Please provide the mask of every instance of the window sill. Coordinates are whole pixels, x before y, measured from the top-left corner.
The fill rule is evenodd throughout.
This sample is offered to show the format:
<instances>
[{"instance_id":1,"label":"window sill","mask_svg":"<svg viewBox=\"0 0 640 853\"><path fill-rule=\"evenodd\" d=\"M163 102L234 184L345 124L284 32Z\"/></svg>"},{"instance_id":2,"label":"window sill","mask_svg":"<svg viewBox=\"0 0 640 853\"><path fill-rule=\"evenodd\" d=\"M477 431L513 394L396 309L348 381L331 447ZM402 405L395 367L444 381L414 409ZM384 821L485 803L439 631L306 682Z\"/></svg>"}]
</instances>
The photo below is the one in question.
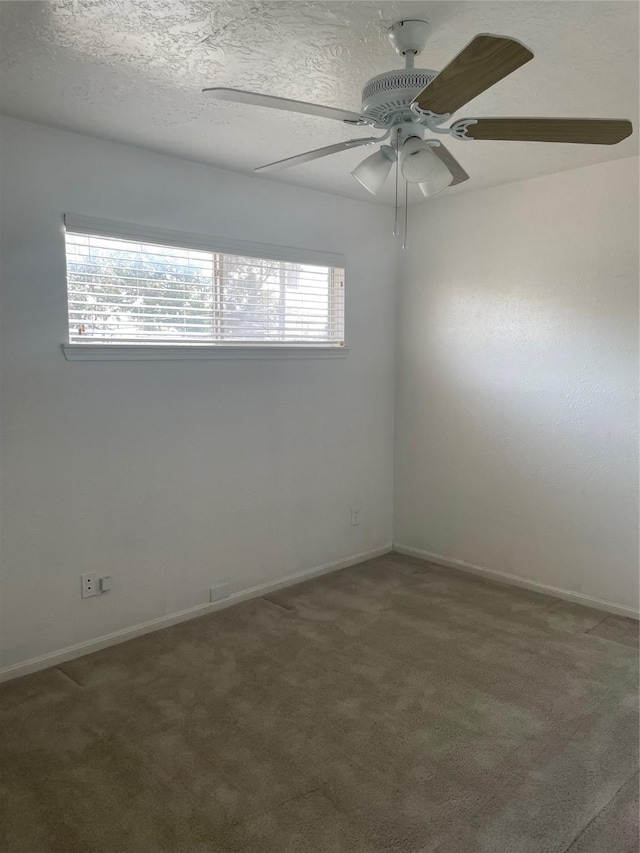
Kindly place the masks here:
<instances>
[{"instance_id":1,"label":"window sill","mask_svg":"<svg viewBox=\"0 0 640 853\"><path fill-rule=\"evenodd\" d=\"M309 359L344 358L349 354L349 348L332 346L259 345L229 346L220 345L186 344L165 345L159 344L82 344L62 344L63 353L68 361L151 360L200 360L223 359L230 360L257 359L261 360L284 359Z\"/></svg>"}]
</instances>

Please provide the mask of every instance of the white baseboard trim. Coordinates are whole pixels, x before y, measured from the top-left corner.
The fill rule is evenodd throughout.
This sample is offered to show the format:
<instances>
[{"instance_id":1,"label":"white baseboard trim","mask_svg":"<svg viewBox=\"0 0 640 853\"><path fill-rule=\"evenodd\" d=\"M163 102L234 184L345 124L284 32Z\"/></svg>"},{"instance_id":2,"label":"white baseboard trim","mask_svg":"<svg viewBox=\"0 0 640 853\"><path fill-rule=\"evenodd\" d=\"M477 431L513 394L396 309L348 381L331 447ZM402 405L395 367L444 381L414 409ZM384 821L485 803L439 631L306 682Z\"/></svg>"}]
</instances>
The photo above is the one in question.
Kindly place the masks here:
<instances>
[{"instance_id":1,"label":"white baseboard trim","mask_svg":"<svg viewBox=\"0 0 640 853\"><path fill-rule=\"evenodd\" d=\"M446 567L457 569L482 576L494 581L527 589L575 603L638 620L640 619L640 611L626 606L600 599L584 594L523 578L518 576L479 566L456 559L419 549L394 543L393 550L398 553L427 561Z\"/></svg>"},{"instance_id":2,"label":"white baseboard trim","mask_svg":"<svg viewBox=\"0 0 640 853\"><path fill-rule=\"evenodd\" d=\"M0 669L0 683L58 665L68 661L151 632L249 600L289 586L387 554L393 550L393 545L389 545L359 553L343 559L289 575L233 594L225 599L211 603L207 603L162 616L152 620L52 652Z\"/></svg>"}]
</instances>

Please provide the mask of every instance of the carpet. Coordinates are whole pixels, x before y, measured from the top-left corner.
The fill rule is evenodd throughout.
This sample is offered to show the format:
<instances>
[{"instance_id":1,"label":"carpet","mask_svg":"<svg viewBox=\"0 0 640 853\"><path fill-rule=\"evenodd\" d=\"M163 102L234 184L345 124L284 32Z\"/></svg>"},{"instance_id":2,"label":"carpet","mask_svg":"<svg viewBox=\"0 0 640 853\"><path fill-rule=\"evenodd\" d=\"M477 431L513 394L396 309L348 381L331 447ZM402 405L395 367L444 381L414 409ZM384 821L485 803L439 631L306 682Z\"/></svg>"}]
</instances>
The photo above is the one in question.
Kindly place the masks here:
<instances>
[{"instance_id":1,"label":"carpet","mask_svg":"<svg viewBox=\"0 0 640 853\"><path fill-rule=\"evenodd\" d=\"M383 557L92 654L0 686L0 849L5 853L638 853L638 624L629 620L391 553Z\"/></svg>"}]
</instances>

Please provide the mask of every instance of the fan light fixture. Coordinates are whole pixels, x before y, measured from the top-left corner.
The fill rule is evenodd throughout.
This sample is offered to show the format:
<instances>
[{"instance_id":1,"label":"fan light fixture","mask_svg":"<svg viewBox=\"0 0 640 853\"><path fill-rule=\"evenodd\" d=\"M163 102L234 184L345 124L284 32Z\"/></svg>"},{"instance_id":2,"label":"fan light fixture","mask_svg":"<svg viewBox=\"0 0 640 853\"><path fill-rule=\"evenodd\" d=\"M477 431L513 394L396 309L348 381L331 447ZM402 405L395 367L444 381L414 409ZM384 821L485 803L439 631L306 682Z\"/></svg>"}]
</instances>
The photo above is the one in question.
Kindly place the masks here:
<instances>
[{"instance_id":1,"label":"fan light fixture","mask_svg":"<svg viewBox=\"0 0 640 853\"><path fill-rule=\"evenodd\" d=\"M435 153L432 145L417 136L409 136L402 145L399 134L393 145L381 145L379 149L360 163L350 174L368 191L375 195L379 193L389 175L392 165L396 163L395 198L395 216L394 235L399 234L398 221L398 210L399 174L401 171L405 184L405 215L403 249L408 246L408 188L410 183L417 183L424 196L428 197L440 192L454 182L454 174L443 160L441 155ZM441 144L437 143L439 149Z\"/></svg>"},{"instance_id":2,"label":"fan light fixture","mask_svg":"<svg viewBox=\"0 0 640 853\"><path fill-rule=\"evenodd\" d=\"M431 154L435 162L434 169L426 180L419 183L420 189L425 197L429 197L438 193L450 186L454 179L453 175L442 160L436 155Z\"/></svg>"},{"instance_id":3,"label":"fan light fixture","mask_svg":"<svg viewBox=\"0 0 640 853\"><path fill-rule=\"evenodd\" d=\"M411 136L404 143L401 154L401 172L406 181L413 183L421 183L426 181L434 171L439 159L433 154L428 144L422 139L416 136Z\"/></svg>"},{"instance_id":4,"label":"fan light fixture","mask_svg":"<svg viewBox=\"0 0 640 853\"><path fill-rule=\"evenodd\" d=\"M385 182L396 159L396 154L393 148L387 145L382 145L379 150L362 161L351 173L354 178L367 190L376 196Z\"/></svg>"}]
</instances>

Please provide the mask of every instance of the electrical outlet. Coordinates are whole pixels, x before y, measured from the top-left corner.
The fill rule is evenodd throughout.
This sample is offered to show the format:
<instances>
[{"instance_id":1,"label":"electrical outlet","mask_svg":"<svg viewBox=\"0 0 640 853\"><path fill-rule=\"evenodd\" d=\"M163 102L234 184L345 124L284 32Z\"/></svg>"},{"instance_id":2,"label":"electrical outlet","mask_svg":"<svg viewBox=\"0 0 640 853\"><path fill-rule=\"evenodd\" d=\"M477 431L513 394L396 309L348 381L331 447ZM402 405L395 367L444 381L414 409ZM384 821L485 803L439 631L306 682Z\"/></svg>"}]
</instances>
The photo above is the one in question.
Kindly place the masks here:
<instances>
[{"instance_id":1,"label":"electrical outlet","mask_svg":"<svg viewBox=\"0 0 640 853\"><path fill-rule=\"evenodd\" d=\"M354 505L351 509L351 526L355 526L359 525L360 521L360 507Z\"/></svg>"},{"instance_id":2,"label":"electrical outlet","mask_svg":"<svg viewBox=\"0 0 640 853\"><path fill-rule=\"evenodd\" d=\"M99 594L99 584L97 576L93 573L90 573L81 575L81 597L84 598L95 596Z\"/></svg>"},{"instance_id":3,"label":"electrical outlet","mask_svg":"<svg viewBox=\"0 0 640 853\"><path fill-rule=\"evenodd\" d=\"M230 582L227 581L210 588L210 602L214 602L228 598L230 594Z\"/></svg>"},{"instance_id":4,"label":"electrical outlet","mask_svg":"<svg viewBox=\"0 0 640 853\"><path fill-rule=\"evenodd\" d=\"M113 579L110 575L100 577L93 573L90 573L81 575L81 597L84 598L100 595L112 589L113 583Z\"/></svg>"}]
</instances>

